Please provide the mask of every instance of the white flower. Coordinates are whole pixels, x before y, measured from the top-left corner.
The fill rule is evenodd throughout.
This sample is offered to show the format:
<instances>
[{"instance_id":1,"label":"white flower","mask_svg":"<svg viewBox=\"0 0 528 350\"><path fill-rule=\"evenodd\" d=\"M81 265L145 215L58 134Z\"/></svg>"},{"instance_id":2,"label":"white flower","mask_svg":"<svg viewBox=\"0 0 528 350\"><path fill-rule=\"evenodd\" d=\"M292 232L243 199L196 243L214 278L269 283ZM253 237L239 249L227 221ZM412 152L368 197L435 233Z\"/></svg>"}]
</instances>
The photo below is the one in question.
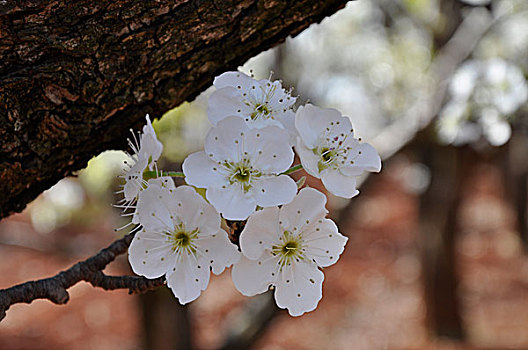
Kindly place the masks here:
<instances>
[{"instance_id":1,"label":"white flower","mask_svg":"<svg viewBox=\"0 0 528 350\"><path fill-rule=\"evenodd\" d=\"M292 109L296 99L282 88L280 81L271 81L266 79L260 80L256 80L238 71L232 72L227 72L215 78L213 85L218 89L209 97L208 113L209 119L214 126L221 120L229 116L237 116L244 119L250 128L262 128L266 126L273 125L286 129L290 134L292 145L296 135L294 124L294 113Z\"/></svg>"},{"instance_id":2,"label":"white flower","mask_svg":"<svg viewBox=\"0 0 528 350\"><path fill-rule=\"evenodd\" d=\"M483 99L485 103L493 102L493 106L504 115L508 115L513 113L523 104L528 100L528 87L523 72L515 65L500 59L491 59L484 65L483 78L483 82L479 90L483 90Z\"/></svg>"},{"instance_id":3,"label":"white flower","mask_svg":"<svg viewBox=\"0 0 528 350\"><path fill-rule=\"evenodd\" d=\"M439 114L436 127L438 133L439 141L444 144L451 144L458 146L477 141L481 135L481 131L479 126L475 122L471 120L471 108L467 101L463 99L453 99L446 104Z\"/></svg>"},{"instance_id":4,"label":"white flower","mask_svg":"<svg viewBox=\"0 0 528 350\"><path fill-rule=\"evenodd\" d=\"M325 267L334 264L344 249L347 238L341 235L333 221L325 218L327 212L325 208L326 198L322 193L310 188L303 188L292 202L281 207L266 208L251 215L240 237L240 245L243 255L240 261L232 267L232 276L235 286L242 294L250 296L267 291L270 285L275 286L275 299L278 306L287 309L293 317L315 309L322 296L322 284L324 276L318 267Z\"/></svg>"},{"instance_id":5,"label":"white flower","mask_svg":"<svg viewBox=\"0 0 528 350\"><path fill-rule=\"evenodd\" d=\"M221 220L219 214L191 187L185 185L174 189L174 184L168 184L164 186L153 184L140 193L137 206L138 217L143 229L137 232L129 248L129 261L135 273L150 278L155 278L165 275L168 285L181 304L185 304L197 298L209 283L210 269L216 274L220 274L225 268L238 261L240 255L236 246L230 242L226 232L220 228Z\"/></svg>"},{"instance_id":6,"label":"white flower","mask_svg":"<svg viewBox=\"0 0 528 350\"><path fill-rule=\"evenodd\" d=\"M449 84L449 91L451 96L457 101L467 101L471 96L478 81L482 65L480 61L470 60L462 65L453 75Z\"/></svg>"},{"instance_id":7,"label":"white flower","mask_svg":"<svg viewBox=\"0 0 528 350\"><path fill-rule=\"evenodd\" d=\"M485 109L481 112L479 120L479 124L481 125L483 134L491 145L496 147L501 146L507 142L510 139L512 131L510 125L500 114L497 110L490 108L492 109Z\"/></svg>"},{"instance_id":8,"label":"white flower","mask_svg":"<svg viewBox=\"0 0 528 350\"><path fill-rule=\"evenodd\" d=\"M299 108L296 114L295 125L300 135L297 139L296 149L304 169L313 176L321 179L325 187L335 195L346 198L350 198L360 193L356 188L356 177L361 175L363 171L379 172L381 168L381 160L375 149L367 143L361 143L353 137L353 130L350 120L335 109L322 109L308 104Z\"/></svg>"},{"instance_id":9,"label":"white flower","mask_svg":"<svg viewBox=\"0 0 528 350\"><path fill-rule=\"evenodd\" d=\"M492 146L501 146L509 140L512 132L508 120L517 109L528 100L528 85L522 71L515 65L501 59L496 58L485 61L471 60L458 69L450 83L450 92L452 99L447 103L439 114L438 124L439 138L445 143L451 143L458 146L463 144L476 142L484 136Z\"/></svg>"},{"instance_id":10,"label":"white flower","mask_svg":"<svg viewBox=\"0 0 528 350\"><path fill-rule=\"evenodd\" d=\"M288 142L288 135L286 131L274 126L270 126L259 129L250 129L241 118L229 117L219 122L217 127L210 130L206 137L205 144L205 151L194 153L188 156L183 163L183 170L186 182L191 185L207 189L206 196L208 200L227 220L244 220L255 211L256 206L267 207L289 203L297 193L297 187L293 179L286 175L277 175L289 168L293 161L294 154Z\"/></svg>"},{"instance_id":11,"label":"white flower","mask_svg":"<svg viewBox=\"0 0 528 350\"><path fill-rule=\"evenodd\" d=\"M152 171L156 161L158 160L163 150L163 146L157 138L148 115L146 117L147 124L143 128L143 133L139 135L139 141L133 132L133 141L129 139L129 144L133 151L133 153L130 157L132 163L125 163L128 167L124 175L125 183L123 191L126 205L127 206L133 203L136 199L141 189L144 187L145 183L143 180L143 173L147 167Z\"/></svg>"}]
</instances>

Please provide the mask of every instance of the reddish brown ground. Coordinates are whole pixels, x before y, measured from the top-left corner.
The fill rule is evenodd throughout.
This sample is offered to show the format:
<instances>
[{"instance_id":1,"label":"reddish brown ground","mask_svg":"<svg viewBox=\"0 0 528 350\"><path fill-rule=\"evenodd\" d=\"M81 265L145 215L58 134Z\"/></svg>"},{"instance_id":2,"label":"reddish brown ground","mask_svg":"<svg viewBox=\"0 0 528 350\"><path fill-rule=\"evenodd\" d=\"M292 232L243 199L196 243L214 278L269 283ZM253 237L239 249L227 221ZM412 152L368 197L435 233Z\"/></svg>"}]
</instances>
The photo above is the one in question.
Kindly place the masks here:
<instances>
[{"instance_id":1,"label":"reddish brown ground","mask_svg":"<svg viewBox=\"0 0 528 350\"><path fill-rule=\"evenodd\" d=\"M417 197L405 190L403 175L408 164L406 158L399 158L376 177L369 187L353 200L358 202L341 227L341 231L350 237L344 254L336 265L326 269L323 298L316 311L295 319L281 312L257 344L258 349L528 349L528 259L522 254L519 239L515 232L513 212L505 203L498 170L485 164L474 170L472 180L466 189L460 217L458 247L459 270L462 281L460 291L463 317L470 345L429 339L425 324L425 308L420 281L421 271L417 239ZM106 292L81 284L71 290L71 301L65 306L57 306L45 301L37 301L29 305L15 305L8 312L6 319L0 323L0 349L136 349L140 347L142 335L137 300L124 291ZM26 216L22 213L0 223L0 264L0 288L31 279L46 277L95 252L115 238L112 219L106 219L96 227L56 232L44 236L33 232ZM247 299L235 292L228 273L213 278L210 287L191 307L195 328L195 344L202 349L214 349L221 344L227 324L235 318ZM127 273L126 261L122 259L111 266L110 273ZM61 252L54 251L55 242L61 242Z\"/></svg>"}]
</instances>

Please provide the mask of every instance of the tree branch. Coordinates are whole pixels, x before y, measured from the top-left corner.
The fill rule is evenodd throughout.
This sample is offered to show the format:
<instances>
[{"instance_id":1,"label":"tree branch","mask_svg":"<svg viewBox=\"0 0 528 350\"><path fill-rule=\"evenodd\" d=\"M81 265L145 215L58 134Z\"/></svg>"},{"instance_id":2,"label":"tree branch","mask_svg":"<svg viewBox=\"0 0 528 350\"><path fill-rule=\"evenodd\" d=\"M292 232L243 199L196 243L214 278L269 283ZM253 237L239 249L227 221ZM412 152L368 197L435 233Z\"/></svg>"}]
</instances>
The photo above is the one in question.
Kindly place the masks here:
<instances>
[{"instance_id":1,"label":"tree branch","mask_svg":"<svg viewBox=\"0 0 528 350\"><path fill-rule=\"evenodd\" d=\"M69 295L67 289L81 281L87 281L95 287L99 287L105 290L128 289L130 294L145 292L163 285L165 281L164 277L150 280L143 277L133 276L108 276L101 271L118 256L125 253L132 240L134 234L132 233L116 241L95 255L81 262L77 263L68 269L59 273L52 277L35 281L30 281L5 289L0 290L0 322L5 316L7 311L11 305L18 303L30 303L37 299L47 299L56 304L66 304L69 300Z\"/></svg>"},{"instance_id":2,"label":"tree branch","mask_svg":"<svg viewBox=\"0 0 528 350\"><path fill-rule=\"evenodd\" d=\"M281 42L289 35L296 35L312 23L320 21L346 4L347 0L300 0L296 1L274 0L110 0L92 1L21 0L0 2L0 194L0 219L23 209L29 201L64 177L86 166L87 161L104 150L125 148L129 128L141 125L147 112L156 117L187 100L191 100L211 84L214 76L243 64L249 58Z\"/></svg>"}]
</instances>

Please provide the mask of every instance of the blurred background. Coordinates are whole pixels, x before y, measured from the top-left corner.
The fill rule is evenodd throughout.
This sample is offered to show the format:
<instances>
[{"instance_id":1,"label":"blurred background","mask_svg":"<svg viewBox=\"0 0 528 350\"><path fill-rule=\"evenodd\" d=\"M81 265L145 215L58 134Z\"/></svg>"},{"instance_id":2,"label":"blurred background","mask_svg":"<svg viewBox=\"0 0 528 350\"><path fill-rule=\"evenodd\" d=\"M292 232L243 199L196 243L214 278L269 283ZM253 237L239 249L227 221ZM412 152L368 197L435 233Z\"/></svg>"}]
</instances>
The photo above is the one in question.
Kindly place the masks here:
<instances>
[{"instance_id":1,"label":"blurred background","mask_svg":"<svg viewBox=\"0 0 528 350\"><path fill-rule=\"evenodd\" d=\"M528 0L359 0L287 42L250 60L240 69L261 78L281 79L285 87L294 87L300 101L336 108L352 119L357 135L376 147L383 158L383 172L362 179L360 195L348 201L329 196L330 215L350 240L338 263L324 270L323 298L315 311L295 319L276 307L269 293L246 299L235 290L228 272L214 277L202 296L185 308L179 305L166 287L140 296L129 296L126 291L105 292L82 282L71 289L71 301L63 307L40 300L28 305L13 305L0 325L0 349L528 349L528 221L527 217L528 139ZM116 202L125 152L110 150L93 159L76 177L64 179L29 205L25 212L0 221L0 288L52 275L95 253L128 231L113 232L129 222L111 204ZM194 101L174 109L153 124L164 146L163 170L179 170L186 154L200 150L209 125L206 114L208 90ZM112 274L131 274L125 255L120 257L106 269ZM309 186L320 187L318 182L308 177Z\"/></svg>"}]
</instances>

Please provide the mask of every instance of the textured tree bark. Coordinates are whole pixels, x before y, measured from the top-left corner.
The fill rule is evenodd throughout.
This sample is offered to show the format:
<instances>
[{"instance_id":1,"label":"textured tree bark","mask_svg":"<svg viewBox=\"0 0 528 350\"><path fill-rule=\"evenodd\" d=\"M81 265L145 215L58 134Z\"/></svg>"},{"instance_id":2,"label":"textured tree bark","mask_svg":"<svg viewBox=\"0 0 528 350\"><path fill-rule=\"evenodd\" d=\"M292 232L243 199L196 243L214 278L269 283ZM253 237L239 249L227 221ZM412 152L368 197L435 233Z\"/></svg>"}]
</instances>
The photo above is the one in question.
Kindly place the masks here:
<instances>
[{"instance_id":1,"label":"textured tree bark","mask_svg":"<svg viewBox=\"0 0 528 350\"><path fill-rule=\"evenodd\" d=\"M296 35L311 23L319 21L344 6L346 0L300 0L291 2L274 0L166 0L152 1L138 0L86 1L21 0L0 2L0 193L0 218L22 210L29 201L64 177L85 166L89 159L103 150L125 148L129 128L139 126L147 112L156 118L167 110L193 98L211 84L213 77L224 71L233 69L254 55L282 41L289 35Z\"/></svg>"}]
</instances>

